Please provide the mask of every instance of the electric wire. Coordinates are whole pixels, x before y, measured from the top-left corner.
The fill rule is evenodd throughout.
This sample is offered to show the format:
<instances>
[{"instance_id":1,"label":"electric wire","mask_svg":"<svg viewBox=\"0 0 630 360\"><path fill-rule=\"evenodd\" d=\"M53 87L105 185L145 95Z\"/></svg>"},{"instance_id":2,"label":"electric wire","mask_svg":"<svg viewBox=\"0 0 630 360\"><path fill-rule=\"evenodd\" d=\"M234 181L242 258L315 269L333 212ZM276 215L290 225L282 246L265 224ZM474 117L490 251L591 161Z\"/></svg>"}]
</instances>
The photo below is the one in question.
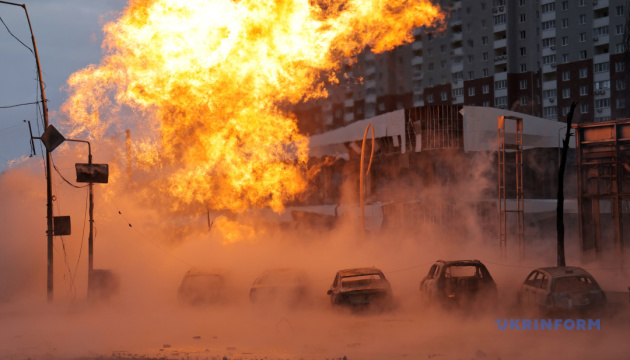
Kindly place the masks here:
<instances>
[{"instance_id":1,"label":"electric wire","mask_svg":"<svg viewBox=\"0 0 630 360\"><path fill-rule=\"evenodd\" d=\"M17 104L4 106L0 106L0 109L14 108L16 107L29 105L38 104L41 102L37 101L36 102L32 102Z\"/></svg>"},{"instance_id":2,"label":"electric wire","mask_svg":"<svg viewBox=\"0 0 630 360\"><path fill-rule=\"evenodd\" d=\"M51 162L53 166L53 167L60 177L69 185L77 189L84 188L88 187L90 185L87 185L79 186L72 183L63 176L56 166L52 154L51 155Z\"/></svg>"},{"instance_id":3,"label":"electric wire","mask_svg":"<svg viewBox=\"0 0 630 360\"><path fill-rule=\"evenodd\" d=\"M85 207L83 227L82 234L77 261L75 265L74 274L72 277L71 282L73 284L75 284L75 296L73 299L73 301L76 297L76 281L75 283L77 272L78 274L78 268L80 261L82 253L83 246L85 238L85 231L87 219L89 199L89 191L86 191L86 196Z\"/></svg>"},{"instance_id":4,"label":"electric wire","mask_svg":"<svg viewBox=\"0 0 630 360\"><path fill-rule=\"evenodd\" d=\"M34 55L34 51L17 37L11 31L2 18L3 17L0 17L0 21L5 27L9 34L14 38L21 44L26 48Z\"/></svg>"}]
</instances>

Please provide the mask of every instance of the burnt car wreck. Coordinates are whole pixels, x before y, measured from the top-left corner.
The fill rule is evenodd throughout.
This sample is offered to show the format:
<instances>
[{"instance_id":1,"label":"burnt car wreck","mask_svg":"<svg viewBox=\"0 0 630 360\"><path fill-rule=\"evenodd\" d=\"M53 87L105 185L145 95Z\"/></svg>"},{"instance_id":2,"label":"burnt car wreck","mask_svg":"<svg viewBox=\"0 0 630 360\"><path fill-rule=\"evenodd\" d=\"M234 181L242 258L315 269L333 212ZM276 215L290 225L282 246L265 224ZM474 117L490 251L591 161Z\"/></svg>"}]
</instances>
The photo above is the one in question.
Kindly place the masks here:
<instances>
[{"instance_id":1,"label":"burnt car wreck","mask_svg":"<svg viewBox=\"0 0 630 360\"><path fill-rule=\"evenodd\" d=\"M387 309L393 306L393 297L390 284L381 270L373 267L367 268L358 268L346 269L338 271L330 288L327 293L331 298L331 302L332 306L346 306L356 310L369 308L372 309Z\"/></svg>"},{"instance_id":2,"label":"burnt car wreck","mask_svg":"<svg viewBox=\"0 0 630 360\"><path fill-rule=\"evenodd\" d=\"M580 267L567 266L563 267L546 267L533 270L524 281L519 290L517 300L522 306L532 308L546 312L566 313L597 311L605 307L607 300L604 292L590 273Z\"/></svg>"},{"instance_id":3,"label":"burnt car wreck","mask_svg":"<svg viewBox=\"0 0 630 360\"><path fill-rule=\"evenodd\" d=\"M497 292L497 287L491 275L483 263L478 260L464 260L450 261L438 260L430 269L428 274L420 281L420 290L426 300L430 302L435 302L446 305L467 305L473 303L483 303L484 301L490 304L496 300Z\"/></svg>"}]
</instances>

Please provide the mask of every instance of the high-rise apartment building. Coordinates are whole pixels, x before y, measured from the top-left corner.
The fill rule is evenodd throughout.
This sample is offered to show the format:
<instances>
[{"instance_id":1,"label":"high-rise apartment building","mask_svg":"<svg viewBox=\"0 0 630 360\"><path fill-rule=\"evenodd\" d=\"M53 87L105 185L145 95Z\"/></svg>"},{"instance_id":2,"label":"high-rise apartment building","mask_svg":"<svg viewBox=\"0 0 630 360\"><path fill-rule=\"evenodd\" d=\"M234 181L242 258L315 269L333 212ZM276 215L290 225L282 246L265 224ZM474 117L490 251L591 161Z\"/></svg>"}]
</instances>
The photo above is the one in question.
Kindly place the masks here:
<instances>
[{"instance_id":1,"label":"high-rise apartment building","mask_svg":"<svg viewBox=\"0 0 630 360\"><path fill-rule=\"evenodd\" d=\"M295 108L302 129L311 134L398 109L416 106L441 105L468 105L503 108L545 118L563 121L573 101L578 103L574 116L575 122L591 122L630 117L630 3L626 0L464 0L456 1L440 0L440 4L448 13L447 27L442 30L416 28L414 42L383 54L376 54L366 51L352 64L345 67L340 86L331 87L328 99L302 104Z\"/></svg>"}]
</instances>

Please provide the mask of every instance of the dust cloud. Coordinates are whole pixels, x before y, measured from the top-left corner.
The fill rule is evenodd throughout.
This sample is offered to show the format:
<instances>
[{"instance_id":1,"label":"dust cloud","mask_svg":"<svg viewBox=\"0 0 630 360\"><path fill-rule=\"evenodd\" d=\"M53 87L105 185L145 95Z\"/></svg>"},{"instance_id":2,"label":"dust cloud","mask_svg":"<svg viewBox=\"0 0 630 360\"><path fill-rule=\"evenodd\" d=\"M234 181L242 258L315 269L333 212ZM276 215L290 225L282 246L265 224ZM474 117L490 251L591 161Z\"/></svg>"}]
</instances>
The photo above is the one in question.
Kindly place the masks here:
<instances>
[{"instance_id":1,"label":"dust cloud","mask_svg":"<svg viewBox=\"0 0 630 360\"><path fill-rule=\"evenodd\" d=\"M282 226L260 211L235 214L172 214L144 198L122 181L95 186L95 269L110 269L119 279L118 291L106 299L87 299L87 188L75 189L59 179L54 182L56 215L72 216L72 235L63 238L55 237L55 301L46 303L45 183L40 160L32 159L0 175L0 229L0 358L16 359L35 358L61 359L82 358L301 359L373 359L396 358L419 359L518 359L544 358L567 359L585 358L618 359L630 352L627 302L601 315L601 330L585 331L554 330L536 331L498 329L495 319L514 319L526 317L516 306L516 289L533 268L555 264L555 233L536 239L522 256L511 250L506 258L501 258L495 240L484 236L473 213L459 212L451 227L428 223L412 232L389 228L360 232L357 219L346 215L331 229ZM447 309L422 301L417 286L437 259L479 259L485 263L499 287L498 305L474 311ZM338 269L369 266L380 267L391 283L397 305L392 311L356 313L332 308L326 293ZM276 268L303 269L308 275L308 301L294 307L251 304L248 295L254 279L266 270ZM177 291L186 272L192 268L211 269L224 275L226 282L226 301L202 306L189 306L178 300ZM479 159L479 167L464 181L453 180L447 186L426 183L424 188L397 186L406 193L394 195L395 183L388 191L398 198L449 198L463 193L477 196L487 190L483 169L484 157ZM606 290L621 293L628 284L628 274L612 269L610 263L585 263ZM254 230L255 236L229 242L216 227L221 217ZM55 159L58 170L72 182L73 164L83 151L62 149ZM125 172L115 155L97 161L110 163L112 174ZM568 264L580 265L574 241L570 241ZM536 231L535 224L529 224L528 233ZM350 195L341 197L348 202L354 201Z\"/></svg>"}]
</instances>

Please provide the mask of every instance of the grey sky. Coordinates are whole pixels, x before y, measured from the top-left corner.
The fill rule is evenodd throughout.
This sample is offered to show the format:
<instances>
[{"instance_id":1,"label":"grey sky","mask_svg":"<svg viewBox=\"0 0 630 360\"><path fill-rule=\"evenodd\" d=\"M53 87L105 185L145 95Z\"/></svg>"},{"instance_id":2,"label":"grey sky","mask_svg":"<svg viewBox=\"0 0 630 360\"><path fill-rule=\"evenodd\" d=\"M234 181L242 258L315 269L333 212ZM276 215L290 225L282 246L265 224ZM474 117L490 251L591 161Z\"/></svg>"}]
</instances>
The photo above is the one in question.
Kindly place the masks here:
<instances>
[{"instance_id":1,"label":"grey sky","mask_svg":"<svg viewBox=\"0 0 630 360\"><path fill-rule=\"evenodd\" d=\"M61 89L71 74L91 64L98 64L101 58L102 26L105 22L115 19L120 11L124 10L127 0L25 0L13 2L26 4L37 44L50 112L58 109L67 96ZM4 25L0 23L0 106L5 106L36 101L38 94L37 88L35 59L32 53L10 35ZM35 105L6 109L0 108L0 172L6 170L8 161L30 155L28 127L22 120L30 120L33 126L34 135L38 137L37 122L37 110ZM0 3L0 16L11 32L32 49L32 43L24 10L20 7ZM55 125L55 120L51 117L51 123Z\"/></svg>"}]
</instances>

